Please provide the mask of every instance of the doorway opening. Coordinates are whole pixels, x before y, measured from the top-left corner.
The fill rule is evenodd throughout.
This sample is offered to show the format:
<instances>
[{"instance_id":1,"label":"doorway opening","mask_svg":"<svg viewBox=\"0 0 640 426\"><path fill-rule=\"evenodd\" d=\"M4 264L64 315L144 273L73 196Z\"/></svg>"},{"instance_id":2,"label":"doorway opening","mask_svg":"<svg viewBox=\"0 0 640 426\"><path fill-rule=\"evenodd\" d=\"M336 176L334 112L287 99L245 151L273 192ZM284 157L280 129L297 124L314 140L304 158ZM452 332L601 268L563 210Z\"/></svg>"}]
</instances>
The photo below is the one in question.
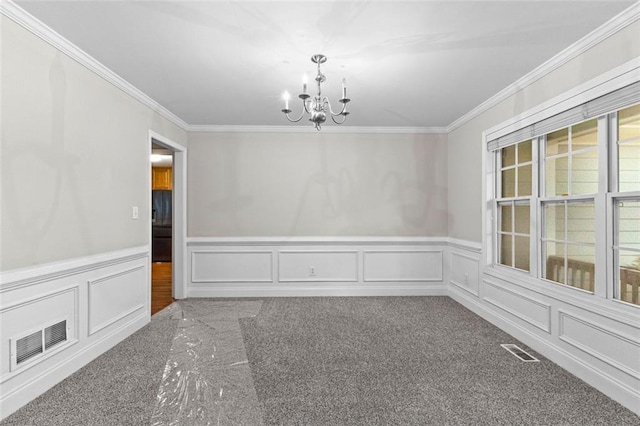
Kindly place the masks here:
<instances>
[{"instance_id":1,"label":"doorway opening","mask_svg":"<svg viewBox=\"0 0 640 426\"><path fill-rule=\"evenodd\" d=\"M172 243L173 221L172 217L173 203L173 151L152 141L151 156L151 164L152 168L151 179L152 198L151 207L151 222L152 226L151 237L151 316L173 303L172 252Z\"/></svg>"},{"instance_id":2,"label":"doorway opening","mask_svg":"<svg viewBox=\"0 0 640 426\"><path fill-rule=\"evenodd\" d=\"M152 315L163 309L174 301L185 297L186 231L186 148L151 131L149 135L150 149L149 187L150 195L150 246L151 250L150 263L150 311Z\"/></svg>"}]
</instances>

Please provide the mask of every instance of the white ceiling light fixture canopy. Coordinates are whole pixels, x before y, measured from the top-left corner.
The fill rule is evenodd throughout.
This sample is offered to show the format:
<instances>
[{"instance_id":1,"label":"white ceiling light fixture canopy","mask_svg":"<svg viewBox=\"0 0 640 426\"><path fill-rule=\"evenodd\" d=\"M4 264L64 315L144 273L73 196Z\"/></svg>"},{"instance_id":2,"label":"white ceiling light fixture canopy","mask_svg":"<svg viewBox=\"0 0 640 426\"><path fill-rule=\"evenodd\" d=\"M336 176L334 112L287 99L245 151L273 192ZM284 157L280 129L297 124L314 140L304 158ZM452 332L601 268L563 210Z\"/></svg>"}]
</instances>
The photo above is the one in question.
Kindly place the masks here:
<instances>
[{"instance_id":1,"label":"white ceiling light fixture canopy","mask_svg":"<svg viewBox=\"0 0 640 426\"><path fill-rule=\"evenodd\" d=\"M290 122L298 122L307 114L309 114L309 121L314 123L316 130L321 131L321 126L327 119L327 113L335 124L341 124L345 122L347 115L351 114L346 110L347 104L351 101L346 96L346 81L343 77L342 84L342 97L337 101L342 104L341 112L336 113L332 110L330 102L327 97L322 95L321 84L326 81L326 76L320 71L320 64L327 62L327 56L320 54L316 54L311 57L311 61L317 65L317 74L315 78L317 85L317 95L312 96L307 93L307 76L303 75L303 91L298 96L302 101L303 109L300 116L296 119L292 119L289 115L292 111L289 107L289 96L288 91L284 93L283 98L285 102L285 108L281 110ZM341 117L341 120L337 120L336 117Z\"/></svg>"}]
</instances>

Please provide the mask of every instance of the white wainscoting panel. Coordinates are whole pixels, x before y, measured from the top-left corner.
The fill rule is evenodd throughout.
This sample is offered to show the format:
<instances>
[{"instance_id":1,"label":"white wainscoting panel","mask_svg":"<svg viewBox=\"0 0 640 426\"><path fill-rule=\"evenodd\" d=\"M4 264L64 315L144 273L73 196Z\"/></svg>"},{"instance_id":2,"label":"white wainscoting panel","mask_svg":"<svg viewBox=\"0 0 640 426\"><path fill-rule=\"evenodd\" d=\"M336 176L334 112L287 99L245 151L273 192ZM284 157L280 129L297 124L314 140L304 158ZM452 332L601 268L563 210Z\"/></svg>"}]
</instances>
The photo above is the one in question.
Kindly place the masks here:
<instances>
[{"instance_id":1,"label":"white wainscoting panel","mask_svg":"<svg viewBox=\"0 0 640 426\"><path fill-rule=\"evenodd\" d=\"M262 283L273 282L273 255L271 250L250 251L234 250L192 250L191 255L191 283L228 283L257 282Z\"/></svg>"},{"instance_id":2,"label":"white wainscoting panel","mask_svg":"<svg viewBox=\"0 0 640 426\"><path fill-rule=\"evenodd\" d=\"M479 257L476 255L461 253L457 251L451 250L450 261L451 266L450 277L450 283L468 292L477 297L479 294Z\"/></svg>"},{"instance_id":3,"label":"white wainscoting panel","mask_svg":"<svg viewBox=\"0 0 640 426\"><path fill-rule=\"evenodd\" d=\"M364 250L364 281L369 282L375 281L404 282L425 282L436 281L441 282L443 279L443 250L431 250L418 249L414 250Z\"/></svg>"},{"instance_id":4,"label":"white wainscoting panel","mask_svg":"<svg viewBox=\"0 0 640 426\"><path fill-rule=\"evenodd\" d=\"M358 282L358 250L308 250L282 251L278 251L278 266L279 282Z\"/></svg>"},{"instance_id":5,"label":"white wainscoting panel","mask_svg":"<svg viewBox=\"0 0 640 426\"><path fill-rule=\"evenodd\" d=\"M88 281L88 331L90 336L106 328L136 311L145 309L148 292L147 268L143 265L121 270L111 274Z\"/></svg>"},{"instance_id":6,"label":"white wainscoting panel","mask_svg":"<svg viewBox=\"0 0 640 426\"><path fill-rule=\"evenodd\" d=\"M484 282L483 300L488 303L547 333L551 333L551 305L526 295L522 290L517 287L503 285L485 279Z\"/></svg>"},{"instance_id":7,"label":"white wainscoting panel","mask_svg":"<svg viewBox=\"0 0 640 426\"><path fill-rule=\"evenodd\" d=\"M256 238L193 238L188 240L188 252L192 259L187 285L189 297L259 297L304 296L445 295L447 290L444 281L444 255L447 243L446 238L375 238L371 237L353 238L321 237L297 238L260 237Z\"/></svg>"},{"instance_id":8,"label":"white wainscoting panel","mask_svg":"<svg viewBox=\"0 0 640 426\"><path fill-rule=\"evenodd\" d=\"M559 309L559 339L589 355L640 381L640 343L638 334L635 336L625 335L619 331L602 324L598 324L579 315Z\"/></svg>"},{"instance_id":9,"label":"white wainscoting panel","mask_svg":"<svg viewBox=\"0 0 640 426\"><path fill-rule=\"evenodd\" d=\"M4 382L38 362L42 362L57 352L55 351L35 359L33 363L30 362L13 370L11 369L10 356L10 341L44 328L58 322L63 319L67 319L67 342L60 346L66 347L75 343L78 339L78 331L77 322L79 306L79 286L72 286L59 290L4 307L0 311L0 329L2 338L0 344L0 349L5 356L0 357L0 384Z\"/></svg>"},{"instance_id":10,"label":"white wainscoting panel","mask_svg":"<svg viewBox=\"0 0 640 426\"><path fill-rule=\"evenodd\" d=\"M144 246L11 271L2 272L0 276L0 351L0 419L9 415L73 373L148 323L150 318L149 295L150 286L149 247ZM53 347L47 352L11 369L10 340L18 336L22 337L28 334L62 321L67 320L67 342Z\"/></svg>"}]
</instances>

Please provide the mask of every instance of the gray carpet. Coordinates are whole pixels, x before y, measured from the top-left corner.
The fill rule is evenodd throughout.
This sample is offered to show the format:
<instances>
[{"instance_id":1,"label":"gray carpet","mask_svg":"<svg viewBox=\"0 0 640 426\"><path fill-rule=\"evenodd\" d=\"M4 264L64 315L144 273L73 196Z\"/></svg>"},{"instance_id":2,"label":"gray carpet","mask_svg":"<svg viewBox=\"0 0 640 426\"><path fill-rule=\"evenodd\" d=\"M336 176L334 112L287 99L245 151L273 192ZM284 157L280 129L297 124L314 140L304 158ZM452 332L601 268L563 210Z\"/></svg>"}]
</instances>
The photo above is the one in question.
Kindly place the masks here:
<instances>
[{"instance_id":1,"label":"gray carpet","mask_svg":"<svg viewBox=\"0 0 640 426\"><path fill-rule=\"evenodd\" d=\"M541 363L523 363L498 345L517 341L446 297L354 298L202 299L181 301L153 317L150 324L14 414L0 424L5 425L251 425L640 425L640 418L544 358Z\"/></svg>"},{"instance_id":2,"label":"gray carpet","mask_svg":"<svg viewBox=\"0 0 640 426\"><path fill-rule=\"evenodd\" d=\"M517 343L514 339L447 297L391 298L315 298L266 300L259 315L255 318L241 320L244 339L258 397L262 405L264 423L268 425L640 425L640 418L544 358L538 363L523 363L501 347L500 343Z\"/></svg>"}]
</instances>

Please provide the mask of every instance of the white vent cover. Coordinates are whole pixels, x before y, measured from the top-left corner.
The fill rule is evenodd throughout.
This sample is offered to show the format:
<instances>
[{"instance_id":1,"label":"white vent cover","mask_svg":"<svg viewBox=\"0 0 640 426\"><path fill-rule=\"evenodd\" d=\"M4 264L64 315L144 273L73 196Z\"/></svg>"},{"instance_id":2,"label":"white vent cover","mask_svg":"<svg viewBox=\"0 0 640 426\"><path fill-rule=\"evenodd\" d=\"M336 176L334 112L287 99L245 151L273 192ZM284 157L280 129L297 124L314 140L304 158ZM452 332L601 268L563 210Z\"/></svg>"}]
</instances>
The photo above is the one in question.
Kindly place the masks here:
<instances>
[{"instance_id":1,"label":"white vent cover","mask_svg":"<svg viewBox=\"0 0 640 426\"><path fill-rule=\"evenodd\" d=\"M58 345L67 341L67 320L65 319L52 325L31 333L23 337L15 339L11 339L12 345L12 358L11 360L12 370L33 359L39 358L50 351Z\"/></svg>"},{"instance_id":2,"label":"white vent cover","mask_svg":"<svg viewBox=\"0 0 640 426\"><path fill-rule=\"evenodd\" d=\"M524 362L539 362L539 360L516 345L514 344L501 344L502 347Z\"/></svg>"}]
</instances>

